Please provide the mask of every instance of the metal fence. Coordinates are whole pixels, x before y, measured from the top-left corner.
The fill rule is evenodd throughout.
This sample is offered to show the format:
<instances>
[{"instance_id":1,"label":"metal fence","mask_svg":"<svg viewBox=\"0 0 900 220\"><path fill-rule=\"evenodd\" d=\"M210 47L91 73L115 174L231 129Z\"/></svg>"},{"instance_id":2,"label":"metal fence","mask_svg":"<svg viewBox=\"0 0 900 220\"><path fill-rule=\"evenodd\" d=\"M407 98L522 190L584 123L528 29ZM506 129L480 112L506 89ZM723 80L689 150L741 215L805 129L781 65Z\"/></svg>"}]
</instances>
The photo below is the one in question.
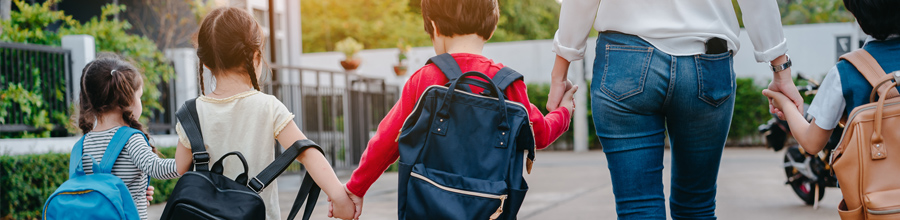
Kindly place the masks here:
<instances>
[{"instance_id":1,"label":"metal fence","mask_svg":"<svg viewBox=\"0 0 900 220\"><path fill-rule=\"evenodd\" d=\"M289 83L281 82L271 82L263 83L263 92L274 95L286 105L290 111L296 113L295 121L306 136L315 141L323 148L327 157L336 168L348 168L357 165L368 141L375 132L377 125L390 109L393 103L399 98L400 90L399 86L387 85L382 79L363 76L352 73L281 66L276 66L282 77L293 73L293 81Z\"/></svg>"},{"instance_id":2,"label":"metal fence","mask_svg":"<svg viewBox=\"0 0 900 220\"><path fill-rule=\"evenodd\" d=\"M49 122L54 125L51 130L53 136L63 136L67 135L64 124L68 122L68 104L73 95L68 88L72 88L71 74L69 70L71 51L63 48L38 45L0 42L0 90L5 91L5 96L0 105L2 120L0 124L0 133L5 134L25 132L39 132L45 130L30 125Z\"/></svg>"}]
</instances>

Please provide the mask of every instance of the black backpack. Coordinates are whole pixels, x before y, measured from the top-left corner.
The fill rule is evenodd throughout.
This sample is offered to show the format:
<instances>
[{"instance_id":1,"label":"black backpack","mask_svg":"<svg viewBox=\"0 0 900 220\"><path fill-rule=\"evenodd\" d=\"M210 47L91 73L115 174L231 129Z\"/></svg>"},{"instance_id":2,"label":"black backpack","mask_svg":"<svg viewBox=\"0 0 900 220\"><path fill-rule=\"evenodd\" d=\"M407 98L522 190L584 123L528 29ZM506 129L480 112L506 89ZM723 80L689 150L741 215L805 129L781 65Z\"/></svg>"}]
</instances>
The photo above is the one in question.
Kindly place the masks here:
<instances>
[{"instance_id":1,"label":"black backpack","mask_svg":"<svg viewBox=\"0 0 900 220\"><path fill-rule=\"evenodd\" d=\"M179 179L167 203L161 219L266 219L266 207L259 193L282 173L300 153L309 148L314 148L322 152L321 148L309 140L299 140L286 150L269 165L255 177L249 178L247 173L248 165L242 154L237 151L230 152L224 155L212 165L211 170L208 165L210 159L203 142L196 109L195 98L185 102L184 106L177 111L176 116L181 123L190 142L193 155L193 170L186 173ZM303 219L309 220L320 192L320 188L307 173L303 179L300 190L290 212L288 219L294 219L304 201L308 199ZM233 180L223 175L223 168L222 161L229 156L237 156L243 164L244 171Z\"/></svg>"}]
</instances>

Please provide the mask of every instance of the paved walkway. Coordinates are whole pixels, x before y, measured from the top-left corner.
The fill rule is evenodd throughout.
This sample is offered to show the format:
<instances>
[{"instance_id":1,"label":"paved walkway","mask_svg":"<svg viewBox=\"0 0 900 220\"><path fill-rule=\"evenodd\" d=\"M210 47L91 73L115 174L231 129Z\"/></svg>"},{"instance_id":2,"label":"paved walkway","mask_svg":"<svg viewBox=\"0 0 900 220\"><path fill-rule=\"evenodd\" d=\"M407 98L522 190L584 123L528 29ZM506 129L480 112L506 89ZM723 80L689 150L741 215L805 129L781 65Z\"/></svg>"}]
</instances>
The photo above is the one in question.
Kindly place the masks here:
<instances>
[{"instance_id":1,"label":"paved walkway","mask_svg":"<svg viewBox=\"0 0 900 220\"><path fill-rule=\"evenodd\" d=\"M826 189L825 197L817 210L805 205L784 183L785 178L781 167L783 152L776 153L764 148L728 148L725 152L719 178L717 202L717 216L721 219L814 219L818 220L839 219L835 208L841 199L840 190L835 188ZM525 175L531 189L519 214L519 219L528 220L559 219L615 219L615 204L605 158L602 152L596 151L584 153L562 152L542 152L538 152L532 175ZM362 219L396 219L396 187L397 177L396 173L386 173L372 186L366 198ZM279 177L281 208L286 216L301 180L299 174ZM327 205L323 193L312 219L326 219ZM151 219L156 219L163 209L162 205L151 206ZM668 190L669 170L666 166L664 178ZM667 151L665 165L669 165L669 155ZM341 175L344 182L348 175Z\"/></svg>"}]
</instances>

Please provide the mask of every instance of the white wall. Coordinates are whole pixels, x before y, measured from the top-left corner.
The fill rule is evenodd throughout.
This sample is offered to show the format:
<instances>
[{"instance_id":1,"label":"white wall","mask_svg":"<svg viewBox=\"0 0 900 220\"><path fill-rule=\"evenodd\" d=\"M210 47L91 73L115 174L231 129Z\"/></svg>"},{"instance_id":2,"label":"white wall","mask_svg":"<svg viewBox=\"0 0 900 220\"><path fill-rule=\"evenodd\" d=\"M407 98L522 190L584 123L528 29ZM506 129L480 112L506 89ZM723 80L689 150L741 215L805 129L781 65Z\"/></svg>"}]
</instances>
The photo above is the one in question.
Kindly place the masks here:
<instances>
[{"instance_id":1,"label":"white wall","mask_svg":"<svg viewBox=\"0 0 900 220\"><path fill-rule=\"evenodd\" d=\"M853 37L852 43L858 40L855 23L828 23L826 24L814 24L785 26L784 31L792 61L794 76L798 72L815 79L821 79L836 62L836 36L849 36ZM548 82L550 78L549 74L553 64L555 54L550 50L553 40L533 40L527 41L489 43L485 46L484 55L515 69L525 75L525 82ZM400 77L395 76L391 67L396 64L398 50L394 48L363 50L358 55L363 61L357 72L363 75L382 77L389 83L402 84L412 72L421 67L430 57L435 55L432 47L416 47L410 52L409 71L407 75ZM742 30L740 37L741 41L741 48L735 57L734 69L738 77L751 77L761 84L766 83L772 76L767 64L757 63L753 57L753 47L746 32ZM345 57L339 52L305 53L300 63L302 67L333 70L341 70L339 62ZM592 67L596 38L589 38L586 53L585 71L591 73ZM591 78L589 73L586 78Z\"/></svg>"}]
</instances>

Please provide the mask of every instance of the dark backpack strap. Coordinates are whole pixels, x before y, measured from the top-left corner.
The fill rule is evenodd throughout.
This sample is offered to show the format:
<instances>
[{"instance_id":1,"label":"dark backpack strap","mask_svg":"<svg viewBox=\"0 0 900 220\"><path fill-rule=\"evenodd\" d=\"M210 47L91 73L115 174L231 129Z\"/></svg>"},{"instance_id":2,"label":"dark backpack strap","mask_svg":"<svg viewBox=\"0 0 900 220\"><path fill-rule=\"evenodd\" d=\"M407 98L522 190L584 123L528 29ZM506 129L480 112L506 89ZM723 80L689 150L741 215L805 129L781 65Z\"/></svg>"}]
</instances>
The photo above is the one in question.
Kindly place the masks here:
<instances>
[{"instance_id":1,"label":"dark backpack strap","mask_svg":"<svg viewBox=\"0 0 900 220\"><path fill-rule=\"evenodd\" d=\"M196 108L196 99L191 99L186 101L182 107L177 110L176 115L190 143L193 156L193 165L196 171L209 171L209 166L210 156L206 151L202 136L202 132L199 123L199 119Z\"/></svg>"},{"instance_id":2,"label":"dark backpack strap","mask_svg":"<svg viewBox=\"0 0 900 220\"><path fill-rule=\"evenodd\" d=\"M509 67L504 67L498 71L492 79L493 82L500 90L505 91L507 87L517 80L523 80L524 77L521 74Z\"/></svg>"},{"instance_id":3,"label":"dark backpack strap","mask_svg":"<svg viewBox=\"0 0 900 220\"><path fill-rule=\"evenodd\" d=\"M142 132L136 129L126 126L121 126L116 132L110 141L104 154L101 160L100 167L98 168L94 168L94 173L111 173L114 164L124 147L130 139L134 134L140 134L143 136ZM144 136L146 142L146 136Z\"/></svg>"},{"instance_id":4,"label":"dark backpack strap","mask_svg":"<svg viewBox=\"0 0 900 220\"><path fill-rule=\"evenodd\" d=\"M458 78L462 75L462 71L453 57L448 53L444 53L431 58L427 61L426 65L429 64L434 63L451 82Z\"/></svg>"},{"instance_id":5,"label":"dark backpack strap","mask_svg":"<svg viewBox=\"0 0 900 220\"><path fill-rule=\"evenodd\" d=\"M314 181L308 172L304 177L300 189L293 205L288 216L288 220L293 220L298 213L304 201L307 201L306 207L303 214L302 220L309 220L315 207L316 202L319 195L321 191L321 188Z\"/></svg>"},{"instance_id":6,"label":"dark backpack strap","mask_svg":"<svg viewBox=\"0 0 900 220\"><path fill-rule=\"evenodd\" d=\"M433 63L437 66L449 81L445 86L449 86L449 84L459 78L463 74L455 59L449 53L445 53L436 56L429 59L426 65ZM460 88L467 92L471 92L471 89L468 87L464 87Z\"/></svg>"},{"instance_id":7,"label":"dark backpack strap","mask_svg":"<svg viewBox=\"0 0 900 220\"><path fill-rule=\"evenodd\" d=\"M304 140L299 140L281 154L255 177L248 181L248 187L258 193L275 180L301 153L310 148L313 148L324 154L321 148L314 142L305 138ZM303 220L309 220L320 192L320 187L314 181L308 173L304 177L298 196L293 205L288 219L293 219L299 211L300 206L306 201L306 209L304 213Z\"/></svg>"},{"instance_id":8,"label":"dark backpack strap","mask_svg":"<svg viewBox=\"0 0 900 220\"><path fill-rule=\"evenodd\" d=\"M85 136L84 134L81 139L74 145L70 155L69 168L69 179L74 178L75 173L78 167L83 165L82 159L83 155L83 144Z\"/></svg>"}]
</instances>

